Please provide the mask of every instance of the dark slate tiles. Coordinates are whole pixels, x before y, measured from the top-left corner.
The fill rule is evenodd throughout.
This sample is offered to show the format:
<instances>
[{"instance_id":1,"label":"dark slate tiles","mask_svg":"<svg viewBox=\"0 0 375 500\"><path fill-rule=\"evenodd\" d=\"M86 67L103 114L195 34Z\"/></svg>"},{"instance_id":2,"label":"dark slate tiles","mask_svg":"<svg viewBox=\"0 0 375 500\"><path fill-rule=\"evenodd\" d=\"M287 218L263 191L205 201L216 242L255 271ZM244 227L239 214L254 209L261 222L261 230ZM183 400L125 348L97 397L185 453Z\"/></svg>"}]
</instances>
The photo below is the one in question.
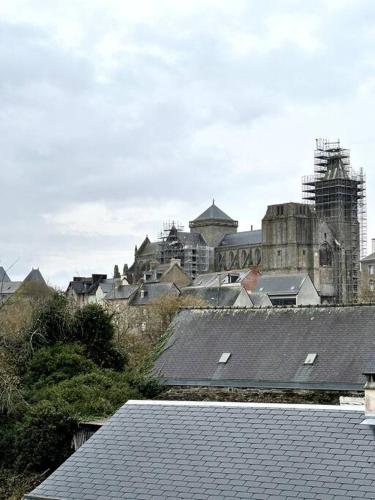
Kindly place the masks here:
<instances>
[{"instance_id":1,"label":"dark slate tiles","mask_svg":"<svg viewBox=\"0 0 375 500\"><path fill-rule=\"evenodd\" d=\"M241 386L250 387L295 387L337 389L362 389L365 379L362 374L370 353L375 353L375 306L351 306L347 307L316 307L294 308L181 310L171 327L171 336L155 365L154 372L169 384ZM217 370L219 358L225 352L232 353L227 363ZM308 353L318 353L316 360L312 366L303 365Z\"/></svg>"},{"instance_id":2,"label":"dark slate tiles","mask_svg":"<svg viewBox=\"0 0 375 500\"><path fill-rule=\"evenodd\" d=\"M361 411L327 407L316 407L257 405L241 405L167 404L160 402L146 404L138 403L125 404L93 437L32 493L28 495L28 499L41 497L80 500L105 497L110 500L121 498L138 499L171 498L208 499L253 498L375 498L375 440L373 428L361 424L363 416Z\"/></svg>"}]
</instances>

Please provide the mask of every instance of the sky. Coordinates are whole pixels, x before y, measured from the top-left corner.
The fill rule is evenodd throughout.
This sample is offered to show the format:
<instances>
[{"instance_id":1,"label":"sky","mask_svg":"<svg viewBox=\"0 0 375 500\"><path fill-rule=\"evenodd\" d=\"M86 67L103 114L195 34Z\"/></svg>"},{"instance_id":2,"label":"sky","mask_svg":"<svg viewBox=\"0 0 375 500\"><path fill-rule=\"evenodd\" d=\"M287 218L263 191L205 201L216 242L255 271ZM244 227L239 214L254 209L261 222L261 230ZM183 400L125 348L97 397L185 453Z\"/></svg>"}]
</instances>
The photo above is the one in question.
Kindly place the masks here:
<instances>
[{"instance_id":1,"label":"sky","mask_svg":"<svg viewBox=\"0 0 375 500\"><path fill-rule=\"evenodd\" d=\"M301 177L313 173L314 138L340 139L343 146L351 149L352 168L364 168L367 175L368 234L375 237L375 173L373 162L375 155L374 127L375 107L375 3L371 0L316 0L312 3L290 0L190 0L186 2L162 0L1 0L0 7L0 180L2 191L0 262L13 280L23 279L32 267L38 267L50 284L65 288L74 275L112 274L114 265L132 264L135 245L140 245L146 234L155 241L165 221L174 220L185 226L214 202L239 223L239 230L259 228L268 204L301 200Z\"/></svg>"}]
</instances>

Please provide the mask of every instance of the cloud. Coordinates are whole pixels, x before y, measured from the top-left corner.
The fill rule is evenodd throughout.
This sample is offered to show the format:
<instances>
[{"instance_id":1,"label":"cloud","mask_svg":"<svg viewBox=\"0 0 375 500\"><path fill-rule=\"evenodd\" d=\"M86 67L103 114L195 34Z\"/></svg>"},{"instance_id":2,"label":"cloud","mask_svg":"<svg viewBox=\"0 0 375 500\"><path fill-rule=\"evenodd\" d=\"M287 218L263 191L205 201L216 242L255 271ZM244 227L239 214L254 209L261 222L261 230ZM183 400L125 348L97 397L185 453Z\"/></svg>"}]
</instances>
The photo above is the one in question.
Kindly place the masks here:
<instances>
[{"instance_id":1,"label":"cloud","mask_svg":"<svg viewBox=\"0 0 375 500\"><path fill-rule=\"evenodd\" d=\"M212 197L245 228L259 225L267 204L300 199L300 177L312 171L315 136L342 137L344 145L353 149L353 160L369 169L374 155L371 133L373 112L375 7L371 1L241 1L229 6L227 1L156 2L144 0L137 2L105 1L49 3L39 0L4 0L0 6L0 129L2 204L0 223L5 237L0 244L1 264L20 259L13 272L23 276L31 265L39 265L53 282L64 284L75 271L95 272L98 266L110 273L115 260L131 262L134 247L147 233L155 238L164 220L176 218L185 224L206 208Z\"/></svg>"}]
</instances>

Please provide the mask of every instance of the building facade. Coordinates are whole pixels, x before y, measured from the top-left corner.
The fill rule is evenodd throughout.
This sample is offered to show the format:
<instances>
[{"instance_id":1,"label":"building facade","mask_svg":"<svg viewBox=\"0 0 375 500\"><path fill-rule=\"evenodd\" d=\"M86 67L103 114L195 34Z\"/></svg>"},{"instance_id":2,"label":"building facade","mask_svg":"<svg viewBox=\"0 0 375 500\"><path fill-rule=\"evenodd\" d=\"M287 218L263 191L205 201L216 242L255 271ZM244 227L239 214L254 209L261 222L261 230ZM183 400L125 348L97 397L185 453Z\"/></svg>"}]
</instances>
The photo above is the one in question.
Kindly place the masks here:
<instances>
[{"instance_id":1,"label":"building facade","mask_svg":"<svg viewBox=\"0 0 375 500\"><path fill-rule=\"evenodd\" d=\"M308 274L323 303L351 303L357 301L360 293L360 257L364 255L366 240L365 182L363 173L355 173L351 168L349 150L343 149L338 141L316 140L314 175L303 178L303 203L285 203L268 206L260 230L238 231L238 223L219 208L214 201L210 207L189 223L190 232L185 232L174 224L164 230L163 236L156 242L151 242L147 237L135 254L135 260L129 271L128 282L138 282L155 261L164 265L174 258L179 260L184 271L193 279L203 273L248 269L255 269L264 274Z\"/></svg>"}]
</instances>

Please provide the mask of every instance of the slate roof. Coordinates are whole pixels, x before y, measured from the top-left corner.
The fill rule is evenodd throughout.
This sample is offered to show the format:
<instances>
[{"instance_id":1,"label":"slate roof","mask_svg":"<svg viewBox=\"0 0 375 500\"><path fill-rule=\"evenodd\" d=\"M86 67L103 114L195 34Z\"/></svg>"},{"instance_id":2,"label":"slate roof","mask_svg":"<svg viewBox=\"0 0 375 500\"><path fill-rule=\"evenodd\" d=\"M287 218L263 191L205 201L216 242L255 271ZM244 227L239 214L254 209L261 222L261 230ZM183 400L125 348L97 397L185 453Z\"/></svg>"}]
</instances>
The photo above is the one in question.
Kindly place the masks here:
<instances>
[{"instance_id":1,"label":"slate roof","mask_svg":"<svg viewBox=\"0 0 375 500\"><path fill-rule=\"evenodd\" d=\"M181 289L181 295L195 297L203 300L208 306L217 307L229 307L233 306L242 290L243 290L241 286L237 285L236 287L187 287Z\"/></svg>"},{"instance_id":2,"label":"slate roof","mask_svg":"<svg viewBox=\"0 0 375 500\"><path fill-rule=\"evenodd\" d=\"M120 286L116 288L111 290L110 292L106 294L105 299L108 300L116 300L123 299L127 300L128 299L138 290L139 286L137 285L120 285Z\"/></svg>"},{"instance_id":3,"label":"slate roof","mask_svg":"<svg viewBox=\"0 0 375 500\"><path fill-rule=\"evenodd\" d=\"M178 231L177 234L178 240L184 245L190 245L194 246L199 245L205 246L207 245L203 237L200 233L192 233L188 232Z\"/></svg>"},{"instance_id":4,"label":"slate roof","mask_svg":"<svg viewBox=\"0 0 375 500\"><path fill-rule=\"evenodd\" d=\"M259 293L255 292L252 292L248 294L251 300L251 301L255 307L265 307L272 306L272 303L269 298L267 294L260 292Z\"/></svg>"},{"instance_id":5,"label":"slate roof","mask_svg":"<svg viewBox=\"0 0 375 500\"><path fill-rule=\"evenodd\" d=\"M212 205L196 218L194 221L207 220L224 220L233 222L233 219L223 212L220 208L216 206L214 202L213 201Z\"/></svg>"},{"instance_id":6,"label":"slate roof","mask_svg":"<svg viewBox=\"0 0 375 500\"><path fill-rule=\"evenodd\" d=\"M47 286L45 281L39 269L32 269L29 274L28 274L24 280L24 283L31 282L35 283L39 283Z\"/></svg>"},{"instance_id":7,"label":"slate roof","mask_svg":"<svg viewBox=\"0 0 375 500\"><path fill-rule=\"evenodd\" d=\"M362 259L361 258L361 262L371 261L375 261L375 253L373 253L371 254L366 257Z\"/></svg>"},{"instance_id":8,"label":"slate roof","mask_svg":"<svg viewBox=\"0 0 375 500\"><path fill-rule=\"evenodd\" d=\"M133 298L130 303L135 306L143 305L147 305L150 301L158 299L165 295L180 295L180 292L177 286L173 283L144 283L138 290ZM141 296L141 292L143 289L146 293L144 297Z\"/></svg>"},{"instance_id":9,"label":"slate roof","mask_svg":"<svg viewBox=\"0 0 375 500\"><path fill-rule=\"evenodd\" d=\"M224 309L189 309L179 311L171 326L171 335L154 366L154 373L160 376L167 385L216 386L350 390L362 390L365 379L362 373L370 353L375 353L375 306L354 306L338 307L321 306L311 307ZM314 365L304 365L308 353L318 353ZM232 353L226 365L218 362L222 353Z\"/></svg>"},{"instance_id":10,"label":"slate roof","mask_svg":"<svg viewBox=\"0 0 375 500\"><path fill-rule=\"evenodd\" d=\"M364 418L362 408L330 406L187 402L131 401L125 405L73 455L25 499L107 500L136 499L152 500L184 498L189 500L222 499L324 499L375 498L375 440L373 428L361 424Z\"/></svg>"},{"instance_id":11,"label":"slate roof","mask_svg":"<svg viewBox=\"0 0 375 500\"><path fill-rule=\"evenodd\" d=\"M226 234L219 244L219 247L226 246L240 246L260 244L262 243L262 230L255 230L251 231L246 231Z\"/></svg>"},{"instance_id":12,"label":"slate roof","mask_svg":"<svg viewBox=\"0 0 375 500\"><path fill-rule=\"evenodd\" d=\"M13 281L11 282L5 282L1 284L0 285L0 295L9 295L14 293L19 289L23 282L19 281Z\"/></svg>"},{"instance_id":13,"label":"slate roof","mask_svg":"<svg viewBox=\"0 0 375 500\"><path fill-rule=\"evenodd\" d=\"M261 292L266 293L269 295L294 295L298 293L308 275L306 274L289 274L285 275L261 275L258 279L255 290L257 292Z\"/></svg>"},{"instance_id":14,"label":"slate roof","mask_svg":"<svg viewBox=\"0 0 375 500\"><path fill-rule=\"evenodd\" d=\"M11 281L5 270L1 265L0 268L0 284L2 283L9 282Z\"/></svg>"},{"instance_id":15,"label":"slate roof","mask_svg":"<svg viewBox=\"0 0 375 500\"><path fill-rule=\"evenodd\" d=\"M233 275L238 275L238 279L236 281L237 284L242 282L241 281L245 278L250 270L246 269L244 270L240 270L224 271L212 273L207 273L201 274L196 276L193 282L194 286L209 287L214 287L219 286L219 281L221 285L228 285L228 275L235 276Z\"/></svg>"}]
</instances>

